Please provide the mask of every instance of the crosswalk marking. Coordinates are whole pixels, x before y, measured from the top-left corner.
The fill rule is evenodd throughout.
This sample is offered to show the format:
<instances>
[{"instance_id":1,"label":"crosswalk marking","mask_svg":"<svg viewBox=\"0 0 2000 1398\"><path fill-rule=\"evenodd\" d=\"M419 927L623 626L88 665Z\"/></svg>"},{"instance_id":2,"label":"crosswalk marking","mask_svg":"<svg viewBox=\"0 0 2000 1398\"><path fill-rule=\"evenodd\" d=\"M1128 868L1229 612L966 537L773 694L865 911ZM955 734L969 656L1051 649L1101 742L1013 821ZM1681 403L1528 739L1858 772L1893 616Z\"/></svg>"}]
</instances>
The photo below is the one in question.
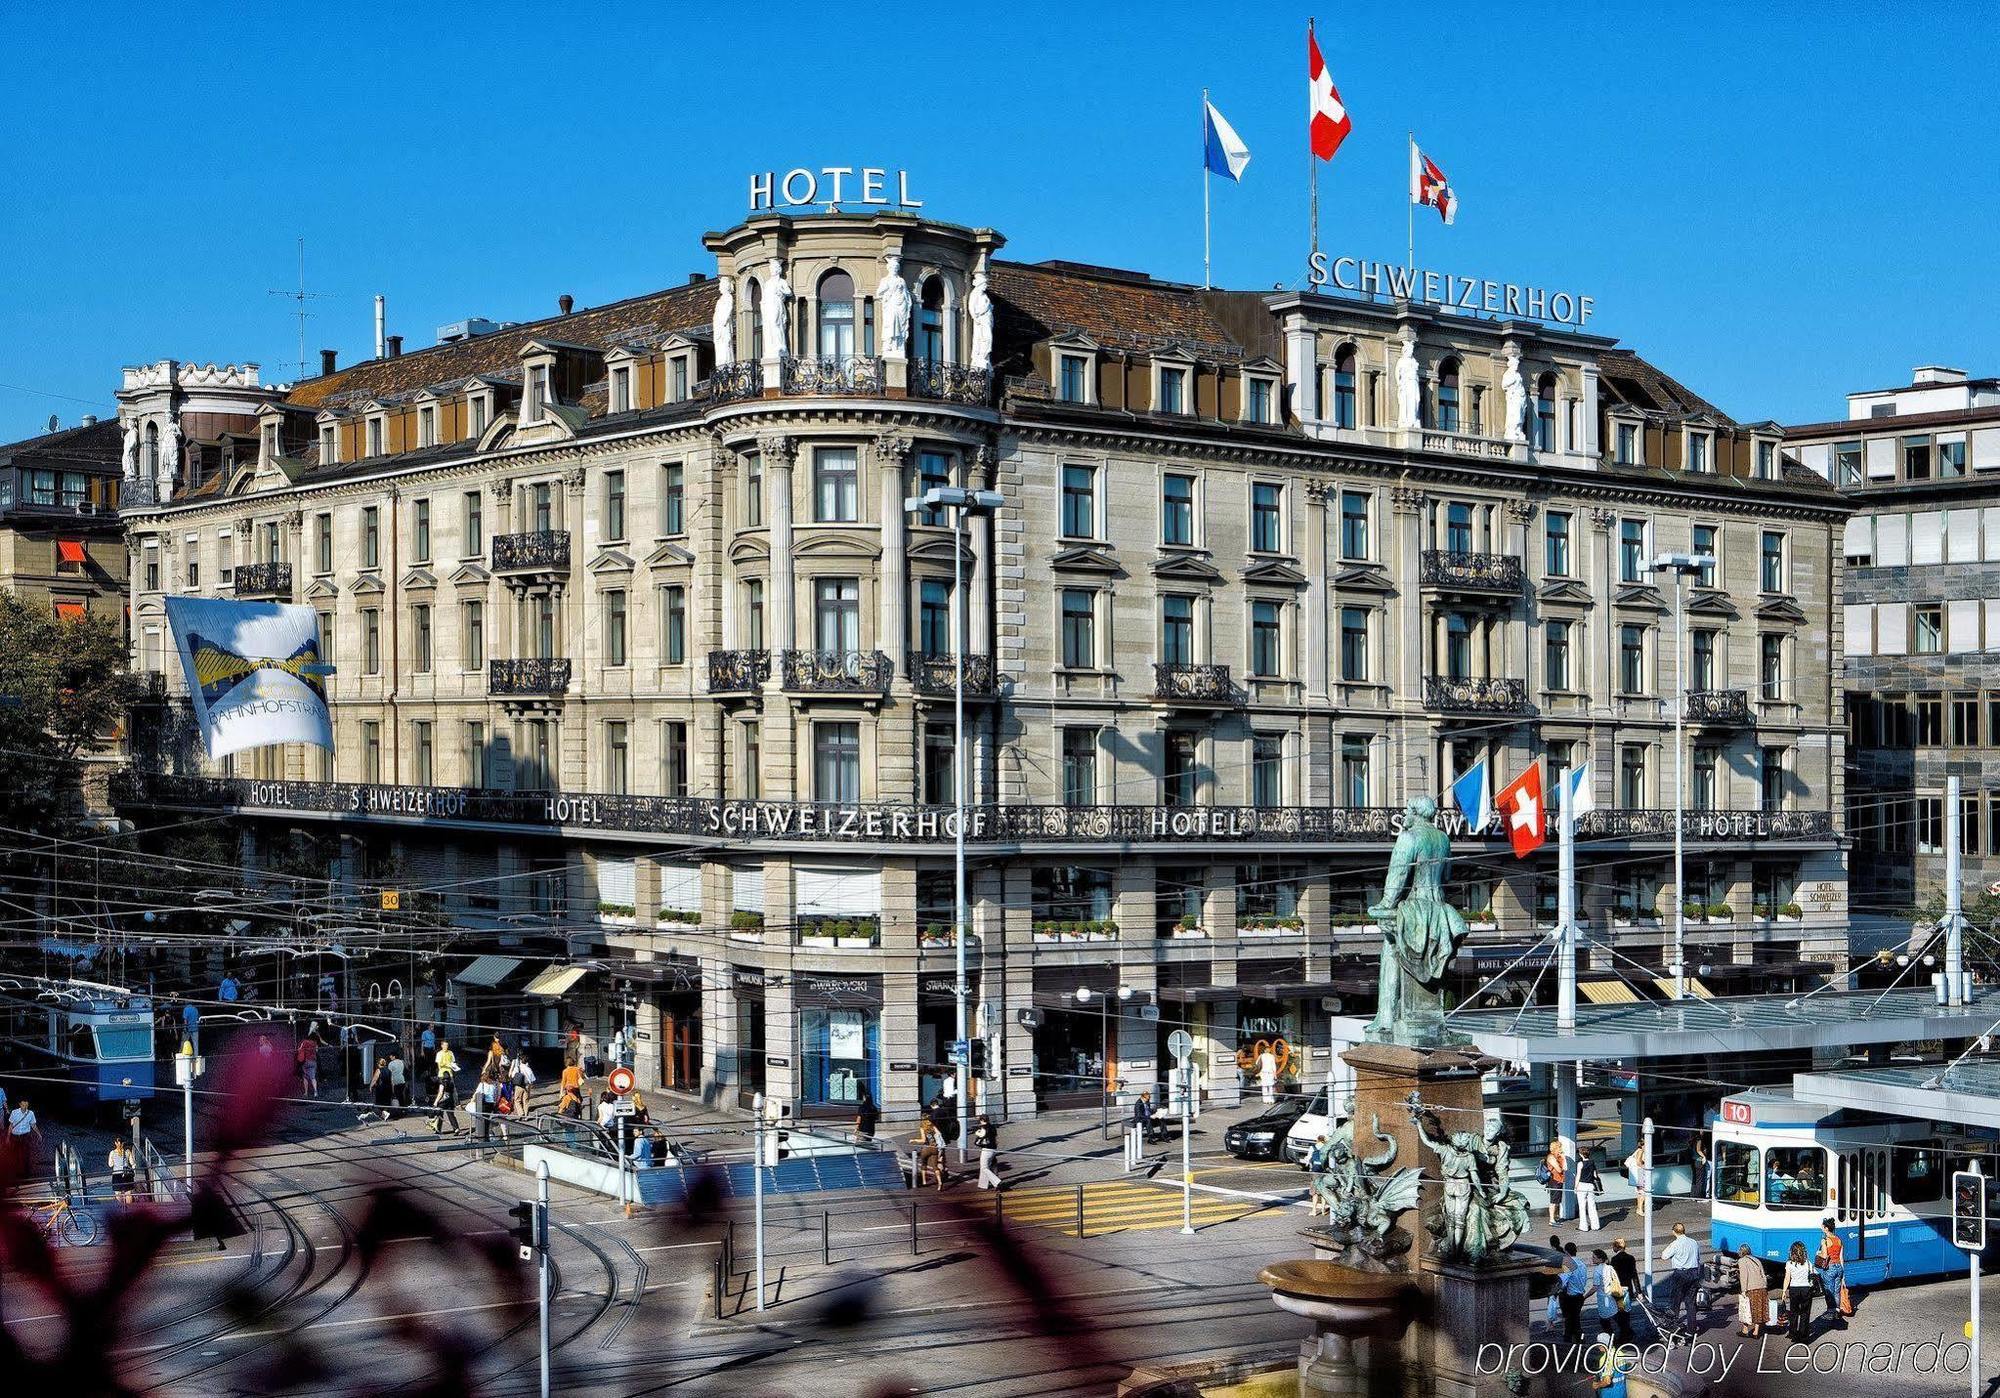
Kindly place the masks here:
<instances>
[{"instance_id":1,"label":"crosswalk marking","mask_svg":"<svg viewBox=\"0 0 2000 1398\"><path fill-rule=\"evenodd\" d=\"M1087 1237L1113 1232L1179 1228L1183 1220L1183 1202L1178 1189L1134 1182L1102 1181L1084 1185L1083 1234ZM1078 1198L1075 1186L1022 1186L1008 1191L998 1206L1006 1221L1075 1234ZM1194 1227L1234 1221L1267 1206L1257 1201L1196 1193L1191 1209Z\"/></svg>"}]
</instances>

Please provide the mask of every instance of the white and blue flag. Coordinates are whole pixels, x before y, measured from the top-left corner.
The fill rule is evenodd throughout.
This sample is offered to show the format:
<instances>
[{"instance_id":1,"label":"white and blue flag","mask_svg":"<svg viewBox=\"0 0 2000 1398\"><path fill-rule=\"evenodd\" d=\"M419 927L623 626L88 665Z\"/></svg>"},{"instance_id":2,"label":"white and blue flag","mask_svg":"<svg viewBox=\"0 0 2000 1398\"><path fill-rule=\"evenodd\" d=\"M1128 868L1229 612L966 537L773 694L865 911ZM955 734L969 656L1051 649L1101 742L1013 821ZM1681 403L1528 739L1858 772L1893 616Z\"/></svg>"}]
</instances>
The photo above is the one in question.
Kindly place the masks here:
<instances>
[{"instance_id":1,"label":"white and blue flag","mask_svg":"<svg viewBox=\"0 0 2000 1398\"><path fill-rule=\"evenodd\" d=\"M1594 808L1594 794L1590 778L1590 769L1587 763L1566 770L1560 777L1556 809L1558 814L1566 813L1572 819L1579 817Z\"/></svg>"},{"instance_id":2,"label":"white and blue flag","mask_svg":"<svg viewBox=\"0 0 2000 1398\"><path fill-rule=\"evenodd\" d=\"M1205 118L1205 163L1208 170L1238 183L1251 157L1248 149L1232 127L1213 105L1204 98Z\"/></svg>"},{"instance_id":3,"label":"white and blue flag","mask_svg":"<svg viewBox=\"0 0 2000 1398\"><path fill-rule=\"evenodd\" d=\"M1491 824L1494 817L1493 792L1486 759L1480 759L1464 774L1453 782L1451 789L1454 802L1465 815L1468 835L1481 833Z\"/></svg>"}]
</instances>

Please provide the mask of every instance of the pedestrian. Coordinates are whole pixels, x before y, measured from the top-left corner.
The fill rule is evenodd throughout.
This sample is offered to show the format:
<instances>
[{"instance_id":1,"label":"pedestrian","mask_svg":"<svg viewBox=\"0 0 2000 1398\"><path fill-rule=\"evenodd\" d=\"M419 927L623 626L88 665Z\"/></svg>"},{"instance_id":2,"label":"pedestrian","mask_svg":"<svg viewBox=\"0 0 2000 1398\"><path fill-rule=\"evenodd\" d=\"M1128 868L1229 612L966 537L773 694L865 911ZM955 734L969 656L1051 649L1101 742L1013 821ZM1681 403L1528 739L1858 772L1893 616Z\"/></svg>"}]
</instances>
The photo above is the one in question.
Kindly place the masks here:
<instances>
[{"instance_id":1,"label":"pedestrian","mask_svg":"<svg viewBox=\"0 0 2000 1398\"><path fill-rule=\"evenodd\" d=\"M29 1100L24 1096L7 1115L7 1132L9 1152L18 1174L25 1176L32 1172L41 1135L37 1117Z\"/></svg>"},{"instance_id":2,"label":"pedestrian","mask_svg":"<svg viewBox=\"0 0 2000 1398\"><path fill-rule=\"evenodd\" d=\"M1594 1392L1604 1398L1628 1398L1627 1376L1637 1361L1637 1352L1626 1343L1614 1343L1610 1334L1601 1331L1595 1336L1601 1357L1593 1374L1592 1385Z\"/></svg>"},{"instance_id":3,"label":"pedestrian","mask_svg":"<svg viewBox=\"0 0 2000 1398\"><path fill-rule=\"evenodd\" d=\"M436 1088L432 1103L434 1133L458 1136L466 1134L458 1120L458 1105L454 1080L449 1074L441 1072L436 1075Z\"/></svg>"},{"instance_id":4,"label":"pedestrian","mask_svg":"<svg viewBox=\"0 0 2000 1398\"><path fill-rule=\"evenodd\" d=\"M482 1076L490 1072L497 1080L503 1078L506 1065L506 1054L503 1042L496 1033L490 1044L482 1069Z\"/></svg>"},{"instance_id":5,"label":"pedestrian","mask_svg":"<svg viewBox=\"0 0 2000 1398\"><path fill-rule=\"evenodd\" d=\"M118 1202L132 1203L136 1174L136 1158L123 1136L115 1137L107 1161L111 1184Z\"/></svg>"},{"instance_id":6,"label":"pedestrian","mask_svg":"<svg viewBox=\"0 0 2000 1398\"><path fill-rule=\"evenodd\" d=\"M557 1110L557 1116L567 1119L580 1120L583 1115L583 1105L580 1095L576 1090L566 1087L562 1089Z\"/></svg>"},{"instance_id":7,"label":"pedestrian","mask_svg":"<svg viewBox=\"0 0 2000 1398\"><path fill-rule=\"evenodd\" d=\"M350 1103L354 1102L357 1080L360 1074L361 1052L361 1039L359 1030L352 1022L341 1026L339 1033L339 1041L342 1058L345 1100Z\"/></svg>"},{"instance_id":8,"label":"pedestrian","mask_svg":"<svg viewBox=\"0 0 2000 1398\"><path fill-rule=\"evenodd\" d=\"M411 1104L411 1096L407 1076L407 1066L399 1044L391 1048L386 1066L391 1092L391 1101L396 1109L407 1109Z\"/></svg>"},{"instance_id":9,"label":"pedestrian","mask_svg":"<svg viewBox=\"0 0 2000 1398\"><path fill-rule=\"evenodd\" d=\"M1635 1190L1635 1214L1642 1216L1651 1211L1651 1171L1647 1164L1645 1147L1643 1143L1631 1152L1622 1164Z\"/></svg>"},{"instance_id":10,"label":"pedestrian","mask_svg":"<svg viewBox=\"0 0 2000 1398\"><path fill-rule=\"evenodd\" d=\"M1592 1249L1590 1265L1591 1282L1597 1298L1597 1313L1600 1325L1614 1326L1622 1333L1630 1327L1623 1314L1625 1298L1623 1285L1604 1248Z\"/></svg>"},{"instance_id":11,"label":"pedestrian","mask_svg":"<svg viewBox=\"0 0 2000 1398\"><path fill-rule=\"evenodd\" d=\"M1847 1329L1846 1317L1852 1313L1851 1303L1847 1298L1844 1279L1844 1246L1831 1217L1822 1220L1821 1241L1815 1261L1826 1300L1827 1308L1836 1328Z\"/></svg>"},{"instance_id":12,"label":"pedestrian","mask_svg":"<svg viewBox=\"0 0 2000 1398\"><path fill-rule=\"evenodd\" d=\"M1807 1342L1810 1337L1810 1303L1817 1283L1802 1242L1795 1241L1791 1245L1784 1268L1783 1282L1786 1294L1788 1337L1795 1342Z\"/></svg>"},{"instance_id":13,"label":"pedestrian","mask_svg":"<svg viewBox=\"0 0 2000 1398\"><path fill-rule=\"evenodd\" d=\"M1702 1318L1699 1313L1700 1271L1700 1245L1687 1234L1685 1223L1674 1223L1671 1239L1663 1251L1662 1259L1670 1273L1674 1290L1671 1304L1677 1304L1682 1311L1686 1325L1692 1334L1699 1334Z\"/></svg>"},{"instance_id":14,"label":"pedestrian","mask_svg":"<svg viewBox=\"0 0 2000 1398\"><path fill-rule=\"evenodd\" d=\"M318 1054L322 1046L317 1036L315 1025L309 1027L305 1038L301 1040L295 1052L295 1066L302 1094L316 1099L318 1095Z\"/></svg>"},{"instance_id":15,"label":"pedestrian","mask_svg":"<svg viewBox=\"0 0 2000 1398\"><path fill-rule=\"evenodd\" d=\"M457 1058L448 1041L439 1040L434 1057L434 1066L437 1076L451 1084L452 1092L456 1091L455 1078L458 1065Z\"/></svg>"},{"instance_id":16,"label":"pedestrian","mask_svg":"<svg viewBox=\"0 0 2000 1398\"><path fill-rule=\"evenodd\" d=\"M1132 1107L1132 1129L1138 1133L1142 1142L1150 1140L1152 1135L1153 1108L1150 1098L1150 1092L1141 1092L1134 1101Z\"/></svg>"},{"instance_id":17,"label":"pedestrian","mask_svg":"<svg viewBox=\"0 0 2000 1398\"><path fill-rule=\"evenodd\" d=\"M979 1171L977 1187L983 1190L988 1188L1001 1189L1001 1181L993 1168L998 1146L997 1130L988 1114L982 1114L978 1119L978 1123L972 1137L972 1142L979 1150Z\"/></svg>"},{"instance_id":18,"label":"pedestrian","mask_svg":"<svg viewBox=\"0 0 2000 1398\"><path fill-rule=\"evenodd\" d=\"M1562 1137L1553 1137L1538 1173L1538 1180L1548 1188L1548 1219L1551 1225L1558 1224L1567 1173L1567 1159Z\"/></svg>"},{"instance_id":19,"label":"pedestrian","mask_svg":"<svg viewBox=\"0 0 2000 1398\"><path fill-rule=\"evenodd\" d=\"M1627 1241L1623 1238L1616 1238L1608 1262L1624 1294L1620 1308L1618 1333L1621 1339L1632 1341L1631 1309L1638 1290L1638 1261L1628 1250Z\"/></svg>"},{"instance_id":20,"label":"pedestrian","mask_svg":"<svg viewBox=\"0 0 2000 1398\"><path fill-rule=\"evenodd\" d=\"M916 1188L921 1188L927 1180L935 1179L937 1189L941 1192L944 1182L943 1155L936 1124L927 1116L920 1120L917 1134L913 1139L916 1157Z\"/></svg>"},{"instance_id":21,"label":"pedestrian","mask_svg":"<svg viewBox=\"0 0 2000 1398\"><path fill-rule=\"evenodd\" d=\"M513 1115L518 1118L525 1118L531 1109L532 1091L537 1079L524 1054L514 1060L512 1083L512 1103Z\"/></svg>"},{"instance_id":22,"label":"pedestrian","mask_svg":"<svg viewBox=\"0 0 2000 1398\"><path fill-rule=\"evenodd\" d=\"M880 1110L869 1087L864 1084L859 1089L856 1108L855 1133L858 1141L873 1141L880 1120Z\"/></svg>"},{"instance_id":23,"label":"pedestrian","mask_svg":"<svg viewBox=\"0 0 2000 1398\"><path fill-rule=\"evenodd\" d=\"M224 1002L233 1003L239 1000L241 991L239 982L233 973L227 973L222 978L218 987L218 998Z\"/></svg>"},{"instance_id":24,"label":"pedestrian","mask_svg":"<svg viewBox=\"0 0 2000 1398\"><path fill-rule=\"evenodd\" d=\"M1258 1080L1263 1104L1270 1105L1275 1102L1275 1092L1278 1070L1277 1059L1271 1047L1267 1044L1258 1052L1257 1060Z\"/></svg>"},{"instance_id":25,"label":"pedestrian","mask_svg":"<svg viewBox=\"0 0 2000 1398\"><path fill-rule=\"evenodd\" d=\"M419 1051L421 1056L428 1057L434 1055L439 1045L437 1032L433 1024L427 1022L419 1034Z\"/></svg>"},{"instance_id":26,"label":"pedestrian","mask_svg":"<svg viewBox=\"0 0 2000 1398\"><path fill-rule=\"evenodd\" d=\"M1596 1201L1600 1186L1600 1175L1593 1150L1582 1150L1576 1168L1575 1186L1578 1203L1578 1227L1581 1231L1594 1232L1602 1229Z\"/></svg>"},{"instance_id":27,"label":"pedestrian","mask_svg":"<svg viewBox=\"0 0 2000 1398\"><path fill-rule=\"evenodd\" d=\"M1576 1245L1573 1241L1563 1245L1561 1250L1564 1255L1558 1293L1558 1300L1563 1326L1565 1343L1573 1346L1582 1344L1582 1314L1584 1302L1591 1286L1589 1268L1578 1258Z\"/></svg>"},{"instance_id":28,"label":"pedestrian","mask_svg":"<svg viewBox=\"0 0 2000 1398\"><path fill-rule=\"evenodd\" d=\"M1739 1291L1738 1311L1739 1335L1745 1339L1763 1333L1769 1302L1767 1273L1761 1260L1753 1256L1749 1245L1739 1245L1736 1262Z\"/></svg>"},{"instance_id":29,"label":"pedestrian","mask_svg":"<svg viewBox=\"0 0 2000 1398\"><path fill-rule=\"evenodd\" d=\"M200 1012L194 1001L188 1001L183 1005L182 1014L184 1041L190 1046L199 1049L199 1032Z\"/></svg>"},{"instance_id":30,"label":"pedestrian","mask_svg":"<svg viewBox=\"0 0 2000 1398\"><path fill-rule=\"evenodd\" d=\"M657 1150L656 1133L643 1132L638 1135L631 1152L634 1166L641 1168L650 1167L657 1163Z\"/></svg>"},{"instance_id":31,"label":"pedestrian","mask_svg":"<svg viewBox=\"0 0 2000 1398\"><path fill-rule=\"evenodd\" d=\"M498 1113L500 1096L498 1080L490 1073L482 1072L474 1097L474 1110L479 1122L479 1137L482 1143L490 1142L494 1115Z\"/></svg>"},{"instance_id":32,"label":"pedestrian","mask_svg":"<svg viewBox=\"0 0 2000 1398\"><path fill-rule=\"evenodd\" d=\"M373 1119L388 1120L392 1096L386 1059L379 1058L374 1061L368 1084L368 1096L374 1110L361 1113L360 1120L364 1122Z\"/></svg>"},{"instance_id":33,"label":"pedestrian","mask_svg":"<svg viewBox=\"0 0 2000 1398\"><path fill-rule=\"evenodd\" d=\"M1694 1143L1692 1197L1704 1199L1709 1198L1711 1173L1710 1158L1707 1152L1702 1138L1698 1135Z\"/></svg>"}]
</instances>

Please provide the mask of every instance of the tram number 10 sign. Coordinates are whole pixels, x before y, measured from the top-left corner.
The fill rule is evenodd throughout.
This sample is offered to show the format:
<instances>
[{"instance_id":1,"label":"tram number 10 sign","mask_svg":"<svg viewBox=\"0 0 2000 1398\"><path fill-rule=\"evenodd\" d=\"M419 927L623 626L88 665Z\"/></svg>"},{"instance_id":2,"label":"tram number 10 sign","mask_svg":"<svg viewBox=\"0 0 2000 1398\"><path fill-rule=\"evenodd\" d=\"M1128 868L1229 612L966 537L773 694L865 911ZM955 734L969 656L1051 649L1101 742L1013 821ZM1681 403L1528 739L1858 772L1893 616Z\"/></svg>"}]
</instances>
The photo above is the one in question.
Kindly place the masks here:
<instances>
[{"instance_id":1,"label":"tram number 10 sign","mask_svg":"<svg viewBox=\"0 0 2000 1398\"><path fill-rule=\"evenodd\" d=\"M1955 1245L1964 1250L1976 1253L1984 1251L1987 1241L1988 1217L1988 1177L1973 1171L1956 1171L1952 1178L1952 1238Z\"/></svg>"}]
</instances>

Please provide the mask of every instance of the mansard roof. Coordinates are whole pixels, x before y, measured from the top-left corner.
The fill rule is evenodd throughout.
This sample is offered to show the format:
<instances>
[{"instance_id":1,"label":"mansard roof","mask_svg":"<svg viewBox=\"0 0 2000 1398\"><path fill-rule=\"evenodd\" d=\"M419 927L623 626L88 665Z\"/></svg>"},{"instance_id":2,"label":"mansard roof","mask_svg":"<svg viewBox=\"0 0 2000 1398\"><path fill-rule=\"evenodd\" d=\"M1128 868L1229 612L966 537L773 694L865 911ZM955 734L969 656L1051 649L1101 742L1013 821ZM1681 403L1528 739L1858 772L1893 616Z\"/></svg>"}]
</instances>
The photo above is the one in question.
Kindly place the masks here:
<instances>
[{"instance_id":1,"label":"mansard roof","mask_svg":"<svg viewBox=\"0 0 2000 1398\"><path fill-rule=\"evenodd\" d=\"M1031 345L1065 333L1083 334L1105 349L1147 353L1170 344L1180 344L1204 360L1234 363L1250 356L1211 310L1200 287L1156 280L1144 273L1058 260L1029 264L995 260L989 266L990 283L997 301L996 359L1004 370L1019 367L1005 362L1010 356L1024 356Z\"/></svg>"}]
</instances>

